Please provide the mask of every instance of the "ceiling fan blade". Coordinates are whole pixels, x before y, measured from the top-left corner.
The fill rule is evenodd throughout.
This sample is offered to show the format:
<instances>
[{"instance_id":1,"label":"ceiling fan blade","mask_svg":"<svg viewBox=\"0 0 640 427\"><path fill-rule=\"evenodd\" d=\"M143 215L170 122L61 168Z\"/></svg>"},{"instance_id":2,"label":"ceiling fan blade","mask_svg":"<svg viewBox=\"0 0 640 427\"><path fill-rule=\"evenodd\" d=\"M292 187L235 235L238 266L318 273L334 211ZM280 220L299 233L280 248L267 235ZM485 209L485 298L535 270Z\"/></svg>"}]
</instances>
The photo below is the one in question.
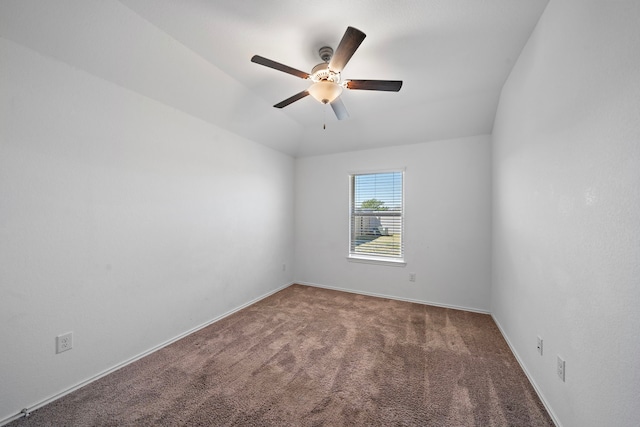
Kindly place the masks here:
<instances>
[{"instance_id":1,"label":"ceiling fan blade","mask_svg":"<svg viewBox=\"0 0 640 427\"><path fill-rule=\"evenodd\" d=\"M350 117L348 112L343 102L342 102L340 97L338 97L332 102L330 104L338 120L342 120L347 119Z\"/></svg>"},{"instance_id":2,"label":"ceiling fan blade","mask_svg":"<svg viewBox=\"0 0 640 427\"><path fill-rule=\"evenodd\" d=\"M335 72L341 72L344 68L354 53L367 35L357 29L352 27L348 27L329 63L329 69Z\"/></svg>"},{"instance_id":3,"label":"ceiling fan blade","mask_svg":"<svg viewBox=\"0 0 640 427\"><path fill-rule=\"evenodd\" d=\"M251 59L251 63L252 62L268 67L305 79L309 78L309 74L305 72L301 71L285 65L271 60L258 55L254 55Z\"/></svg>"},{"instance_id":4,"label":"ceiling fan blade","mask_svg":"<svg viewBox=\"0 0 640 427\"><path fill-rule=\"evenodd\" d=\"M392 91L397 92L401 89L403 81L379 80L350 80L346 82L346 88L354 90L363 90L386 91Z\"/></svg>"},{"instance_id":5,"label":"ceiling fan blade","mask_svg":"<svg viewBox=\"0 0 640 427\"><path fill-rule=\"evenodd\" d=\"M288 105L309 95L309 91L305 90L294 95L275 105L273 106L276 108L282 108Z\"/></svg>"}]
</instances>

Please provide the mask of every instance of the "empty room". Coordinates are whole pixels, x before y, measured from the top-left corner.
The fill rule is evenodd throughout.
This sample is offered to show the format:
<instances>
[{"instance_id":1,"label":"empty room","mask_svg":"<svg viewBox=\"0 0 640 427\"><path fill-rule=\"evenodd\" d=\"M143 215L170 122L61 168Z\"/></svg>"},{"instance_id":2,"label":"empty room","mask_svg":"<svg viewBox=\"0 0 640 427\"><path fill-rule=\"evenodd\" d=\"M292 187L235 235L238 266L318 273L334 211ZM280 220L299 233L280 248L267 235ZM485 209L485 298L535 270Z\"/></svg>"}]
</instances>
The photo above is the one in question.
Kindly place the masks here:
<instances>
[{"instance_id":1,"label":"empty room","mask_svg":"<svg viewBox=\"0 0 640 427\"><path fill-rule=\"evenodd\" d=\"M350 1L240 0L1 0L0 9L0 425L12 426L401 426L540 426L587 427L640 426L640 0L408 0Z\"/></svg>"}]
</instances>

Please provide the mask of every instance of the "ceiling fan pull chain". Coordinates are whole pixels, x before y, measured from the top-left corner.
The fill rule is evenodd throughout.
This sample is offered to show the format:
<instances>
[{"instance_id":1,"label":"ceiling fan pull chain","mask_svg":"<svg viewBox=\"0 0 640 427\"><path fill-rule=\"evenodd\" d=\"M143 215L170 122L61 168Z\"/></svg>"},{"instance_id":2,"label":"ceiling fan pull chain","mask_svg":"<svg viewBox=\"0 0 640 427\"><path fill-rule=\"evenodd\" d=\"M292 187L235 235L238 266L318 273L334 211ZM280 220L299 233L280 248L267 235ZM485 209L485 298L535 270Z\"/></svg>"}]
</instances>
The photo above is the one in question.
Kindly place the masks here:
<instances>
[{"instance_id":1,"label":"ceiling fan pull chain","mask_svg":"<svg viewBox=\"0 0 640 427\"><path fill-rule=\"evenodd\" d=\"M327 104L324 104L323 109L323 130L326 130L326 116Z\"/></svg>"}]
</instances>

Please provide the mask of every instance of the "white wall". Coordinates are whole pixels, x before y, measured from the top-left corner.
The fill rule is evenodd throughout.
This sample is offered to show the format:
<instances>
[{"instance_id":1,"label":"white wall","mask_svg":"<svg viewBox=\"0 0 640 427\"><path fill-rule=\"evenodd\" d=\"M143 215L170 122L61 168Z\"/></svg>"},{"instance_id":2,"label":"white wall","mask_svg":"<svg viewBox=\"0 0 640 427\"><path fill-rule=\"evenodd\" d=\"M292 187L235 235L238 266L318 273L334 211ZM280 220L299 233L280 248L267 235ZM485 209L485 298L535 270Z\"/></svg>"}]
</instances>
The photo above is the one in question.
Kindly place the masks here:
<instances>
[{"instance_id":1,"label":"white wall","mask_svg":"<svg viewBox=\"0 0 640 427\"><path fill-rule=\"evenodd\" d=\"M215 126L0 38L0 334L3 343L0 360L0 421L51 396L239 306L291 282L292 270L282 271L282 263L293 264L293 159L227 132ZM74 349L55 355L55 335L74 331Z\"/></svg>"},{"instance_id":2,"label":"white wall","mask_svg":"<svg viewBox=\"0 0 640 427\"><path fill-rule=\"evenodd\" d=\"M488 311L490 298L490 140L488 135L468 138L296 159L296 215L296 235L295 279L301 282L445 305ZM349 173L382 170L405 167L405 252L406 268L347 262L349 227ZM409 272L416 272L416 283L409 282Z\"/></svg>"},{"instance_id":3,"label":"white wall","mask_svg":"<svg viewBox=\"0 0 640 427\"><path fill-rule=\"evenodd\" d=\"M638 426L640 420L640 200L640 1L617 1L551 0L503 89L493 134L493 271L492 312L562 426ZM566 359L566 382L560 382L555 372L557 354ZM544 340L544 356L536 354L536 337L539 333Z\"/></svg>"}]
</instances>

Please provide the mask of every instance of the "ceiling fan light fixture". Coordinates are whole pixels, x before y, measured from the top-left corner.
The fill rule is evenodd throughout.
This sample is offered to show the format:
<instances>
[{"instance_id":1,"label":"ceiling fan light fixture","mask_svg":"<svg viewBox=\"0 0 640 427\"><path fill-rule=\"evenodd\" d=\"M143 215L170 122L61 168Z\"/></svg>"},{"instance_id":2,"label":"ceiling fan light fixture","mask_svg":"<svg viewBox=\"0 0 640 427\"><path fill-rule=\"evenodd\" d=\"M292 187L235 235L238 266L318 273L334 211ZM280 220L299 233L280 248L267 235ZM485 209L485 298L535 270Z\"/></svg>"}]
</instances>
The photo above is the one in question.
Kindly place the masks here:
<instances>
[{"instance_id":1,"label":"ceiling fan light fixture","mask_svg":"<svg viewBox=\"0 0 640 427\"><path fill-rule=\"evenodd\" d=\"M308 89L309 94L314 98L321 103L325 104L333 102L342 92L342 86L333 82L326 80L322 80L312 84Z\"/></svg>"},{"instance_id":2,"label":"ceiling fan light fixture","mask_svg":"<svg viewBox=\"0 0 640 427\"><path fill-rule=\"evenodd\" d=\"M252 57L250 61L312 82L310 87L274 105L275 108L283 108L309 95L322 104L330 104L336 116L340 120L347 119L349 115L340 97L343 88L351 90L386 91L398 92L402 86L402 81L394 80L353 80L341 81L341 72L366 36L363 32L353 27L348 27L334 52L331 47L326 46L320 47L319 54L323 62L315 66L310 73L299 70L258 55Z\"/></svg>"}]
</instances>

